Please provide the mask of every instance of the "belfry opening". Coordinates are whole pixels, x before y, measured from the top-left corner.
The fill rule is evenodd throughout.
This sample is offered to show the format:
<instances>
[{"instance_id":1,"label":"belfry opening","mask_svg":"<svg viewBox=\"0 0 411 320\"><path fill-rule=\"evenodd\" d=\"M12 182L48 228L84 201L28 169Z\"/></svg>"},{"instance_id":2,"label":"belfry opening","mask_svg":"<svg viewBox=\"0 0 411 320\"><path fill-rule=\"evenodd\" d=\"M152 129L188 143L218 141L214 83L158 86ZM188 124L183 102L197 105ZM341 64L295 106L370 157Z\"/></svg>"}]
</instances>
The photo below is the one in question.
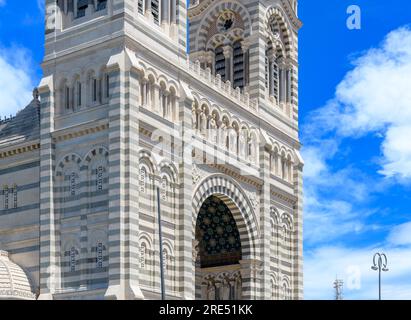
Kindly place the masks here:
<instances>
[{"instance_id":1,"label":"belfry opening","mask_svg":"<svg viewBox=\"0 0 411 320\"><path fill-rule=\"evenodd\" d=\"M198 214L196 226L195 254L196 276L196 298L203 300L240 300L242 297L241 293L242 281L240 266L240 262L242 258L242 251L240 235L236 222L231 211L226 203L217 196L212 196L205 200Z\"/></svg>"}]
</instances>

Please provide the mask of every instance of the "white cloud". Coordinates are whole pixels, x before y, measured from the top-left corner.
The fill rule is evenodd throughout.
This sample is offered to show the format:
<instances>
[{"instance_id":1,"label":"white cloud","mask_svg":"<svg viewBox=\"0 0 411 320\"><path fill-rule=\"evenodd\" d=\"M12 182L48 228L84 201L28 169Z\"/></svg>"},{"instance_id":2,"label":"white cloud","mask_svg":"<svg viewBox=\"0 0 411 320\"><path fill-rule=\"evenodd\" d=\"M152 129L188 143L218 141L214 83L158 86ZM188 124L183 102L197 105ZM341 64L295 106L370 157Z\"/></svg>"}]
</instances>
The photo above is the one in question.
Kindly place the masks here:
<instances>
[{"instance_id":1,"label":"white cloud","mask_svg":"<svg viewBox=\"0 0 411 320\"><path fill-rule=\"evenodd\" d=\"M388 236L388 240L391 244L396 245L402 246L403 245L411 245L411 222L410 222L394 227Z\"/></svg>"},{"instance_id":2,"label":"white cloud","mask_svg":"<svg viewBox=\"0 0 411 320\"><path fill-rule=\"evenodd\" d=\"M337 277L344 281L344 297L346 300L369 299L378 299L378 272L371 270L373 255L377 252L383 252L387 254L389 271L382 274L382 293L383 299L411 299L411 284L409 280L411 276L411 247L406 247L400 248L393 246L387 246L383 248L375 246L360 248L354 248L335 246L323 246L307 253L305 257L304 278L305 276L305 299L333 300L335 295L333 287L333 283Z\"/></svg>"},{"instance_id":3,"label":"white cloud","mask_svg":"<svg viewBox=\"0 0 411 320\"><path fill-rule=\"evenodd\" d=\"M411 145L410 141L411 127L411 91L409 86L411 77L411 30L407 28L400 28L388 34L379 48L370 49L354 61L354 69L348 73L337 88L335 96L325 107L321 108L314 113L310 123L306 128L308 133L319 132L328 132L335 131L339 137L356 137L372 133L381 135L383 139L381 147L382 155L380 173L388 177L395 177L402 180L411 178Z\"/></svg>"},{"instance_id":4,"label":"white cloud","mask_svg":"<svg viewBox=\"0 0 411 320\"><path fill-rule=\"evenodd\" d=\"M370 193L373 192L378 184L370 185L370 180L363 178L363 174L352 168L343 168L334 172L327 162L332 160L338 150L336 141L318 141L319 146L315 147L311 145L303 149L303 157L305 161L304 176L304 239L308 245L316 245L335 240L349 234L358 234L379 228L378 226L366 223L366 219L375 212L375 210L365 209L361 209L360 204L364 202L368 199Z\"/></svg>"},{"instance_id":5,"label":"white cloud","mask_svg":"<svg viewBox=\"0 0 411 320\"><path fill-rule=\"evenodd\" d=\"M411 29L401 28L389 34L379 48L369 50L356 59L353 70L347 74L337 88L335 97L327 103L325 107L317 109L307 121L303 129L306 139L302 154L305 160L304 203L305 277L305 298L310 299L334 299L333 282L337 275L345 281L345 299L376 299L378 295L378 275L371 267L373 254L378 251L384 251L388 255L390 271L383 275L383 299L411 299L411 222L391 228L387 239L375 240L375 244L365 247L351 241L359 234L366 233L369 240L375 230L383 231L389 229L386 221L381 221L381 225L370 223L369 217L384 208L371 208L368 200L395 180L371 178L357 168L356 158L338 168L333 162L345 155L341 141L345 138L356 138L370 134L378 135L381 139L380 173L387 177L394 177L401 182L407 182L411 176L411 93L409 86L411 71ZM360 276L357 289L355 285L356 273Z\"/></svg>"},{"instance_id":6,"label":"white cloud","mask_svg":"<svg viewBox=\"0 0 411 320\"><path fill-rule=\"evenodd\" d=\"M0 46L0 98L0 117L8 116L15 113L26 106L31 100L33 87L35 86L34 81L33 63L29 52L23 48L14 46L10 48L3 48Z\"/></svg>"}]
</instances>

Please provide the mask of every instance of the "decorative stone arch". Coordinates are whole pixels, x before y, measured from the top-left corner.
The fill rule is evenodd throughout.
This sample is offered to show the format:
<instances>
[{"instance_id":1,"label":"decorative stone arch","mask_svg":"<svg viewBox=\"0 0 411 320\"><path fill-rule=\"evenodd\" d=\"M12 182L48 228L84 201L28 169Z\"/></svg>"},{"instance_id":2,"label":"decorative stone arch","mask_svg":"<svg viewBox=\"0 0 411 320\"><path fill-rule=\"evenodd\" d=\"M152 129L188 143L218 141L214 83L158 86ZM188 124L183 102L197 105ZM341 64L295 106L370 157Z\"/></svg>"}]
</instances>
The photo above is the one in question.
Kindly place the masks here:
<instances>
[{"instance_id":1,"label":"decorative stone arch","mask_svg":"<svg viewBox=\"0 0 411 320\"><path fill-rule=\"evenodd\" d=\"M290 31L290 24L284 12L280 7L276 6L271 6L273 7L268 8L264 20L264 24L266 27L265 32L266 30L266 35L267 39L271 39L274 40L270 33L271 33L270 28L270 22L274 20L276 24L278 29L278 33L282 36L284 43L283 43L286 56L290 58L292 53L293 47L293 40L292 35ZM273 46L275 45L273 42Z\"/></svg>"},{"instance_id":2,"label":"decorative stone arch","mask_svg":"<svg viewBox=\"0 0 411 320\"><path fill-rule=\"evenodd\" d=\"M101 248L102 252L101 260L101 264L100 268L107 267L108 263L108 234L106 230L100 229L93 229L89 231L88 240L88 246L87 250L90 250L90 256L94 261L96 268L99 263L99 248L100 242L102 246ZM105 269L105 273L109 272ZM90 268L89 270L88 272L90 272Z\"/></svg>"},{"instance_id":3,"label":"decorative stone arch","mask_svg":"<svg viewBox=\"0 0 411 320\"><path fill-rule=\"evenodd\" d=\"M63 287L66 287L68 282L69 282L69 278L67 277L67 273L71 272L70 267L71 269L71 257L72 251L74 254L74 267L76 272L79 273L78 264L79 259L81 259L82 255L82 248L80 242L74 235L70 234L64 237L66 238L62 241L61 252L61 258L66 264L64 268L61 268L62 283L61 283Z\"/></svg>"},{"instance_id":4,"label":"decorative stone arch","mask_svg":"<svg viewBox=\"0 0 411 320\"><path fill-rule=\"evenodd\" d=\"M284 300L288 298L288 297L292 298L291 295L291 282L290 278L286 275L283 275L281 283L281 288L280 288L282 293L282 297Z\"/></svg>"},{"instance_id":5,"label":"decorative stone arch","mask_svg":"<svg viewBox=\"0 0 411 320\"><path fill-rule=\"evenodd\" d=\"M256 216L252 206L249 200L240 186L231 177L221 174L216 174L205 178L200 183L193 195L193 240L195 237L195 231L198 214L205 200L212 196L215 196L224 202L230 210L236 222L239 231L242 248L242 259L245 260L257 259L259 250L258 247L258 240L260 235Z\"/></svg>"},{"instance_id":6,"label":"decorative stone arch","mask_svg":"<svg viewBox=\"0 0 411 320\"><path fill-rule=\"evenodd\" d=\"M56 167L56 177L61 177L63 173L65 168L70 164L73 163L77 166L78 166L78 171L80 172L81 165L82 161L82 159L78 154L72 153L63 157L58 163Z\"/></svg>"},{"instance_id":7,"label":"decorative stone arch","mask_svg":"<svg viewBox=\"0 0 411 320\"><path fill-rule=\"evenodd\" d=\"M254 271L259 266L259 240L260 234L256 217L251 204L240 185L228 176L221 174L216 174L207 177L201 181L198 187L193 193L192 230L194 240L196 236L195 232L199 213L202 206L207 199L213 196L224 202L230 211L236 224L239 234L241 245L240 275L241 281L241 297L244 299L255 299L258 280ZM196 274L196 295L199 289L201 291Z\"/></svg>"},{"instance_id":8,"label":"decorative stone arch","mask_svg":"<svg viewBox=\"0 0 411 320\"><path fill-rule=\"evenodd\" d=\"M194 51L202 50L206 48L206 46L208 31L212 25L219 16L223 12L228 10L236 13L242 18L244 25L244 37L249 37L252 33L252 25L251 18L246 8L243 4L237 2L229 1L223 1L211 7L205 15L200 23L200 26L195 39L197 39L195 43Z\"/></svg>"},{"instance_id":9,"label":"decorative stone arch","mask_svg":"<svg viewBox=\"0 0 411 320\"><path fill-rule=\"evenodd\" d=\"M279 284L278 277L275 272L271 272L273 273L270 273L270 278L271 290L272 290L271 294L273 299L278 299L279 291Z\"/></svg>"},{"instance_id":10,"label":"decorative stone arch","mask_svg":"<svg viewBox=\"0 0 411 320\"><path fill-rule=\"evenodd\" d=\"M294 230L293 225L293 219L292 215L286 212L284 212L281 216L281 225L286 227L287 230L292 231Z\"/></svg>"},{"instance_id":11,"label":"decorative stone arch","mask_svg":"<svg viewBox=\"0 0 411 320\"><path fill-rule=\"evenodd\" d=\"M140 150L138 158L139 158L139 165L146 164L149 170L147 173L154 175L158 175L159 171L159 169L155 161L152 156L151 152L147 150Z\"/></svg>"},{"instance_id":12,"label":"decorative stone arch","mask_svg":"<svg viewBox=\"0 0 411 320\"><path fill-rule=\"evenodd\" d=\"M153 266L152 265L152 256L154 248L153 243L153 241L151 235L146 232L142 232L140 231L138 239L138 246L139 268L151 272ZM152 281L151 276L150 274L150 281ZM144 251L143 253L143 249L144 247Z\"/></svg>"},{"instance_id":13,"label":"decorative stone arch","mask_svg":"<svg viewBox=\"0 0 411 320\"><path fill-rule=\"evenodd\" d=\"M109 155L109 150L108 152L107 148L100 146L102 147L98 147L94 148L88 152L84 158L84 164L85 166L89 166L92 162L92 161L98 157L102 157L106 159L108 159Z\"/></svg>"},{"instance_id":14,"label":"decorative stone arch","mask_svg":"<svg viewBox=\"0 0 411 320\"><path fill-rule=\"evenodd\" d=\"M271 219L273 224L275 225L279 225L280 223L280 219L281 219L280 215L278 211L275 207L272 206L270 209L270 219Z\"/></svg>"},{"instance_id":15,"label":"decorative stone arch","mask_svg":"<svg viewBox=\"0 0 411 320\"><path fill-rule=\"evenodd\" d=\"M163 160L159 165L160 175L165 174L170 178L170 182L173 183L177 183L178 181L178 170L175 165L171 162L166 160Z\"/></svg>"},{"instance_id":16,"label":"decorative stone arch","mask_svg":"<svg viewBox=\"0 0 411 320\"><path fill-rule=\"evenodd\" d=\"M100 242L103 243L104 246L107 246L108 242L108 236L107 231L106 231L102 229L92 229L89 231L88 240L88 247L89 249L96 245Z\"/></svg>"},{"instance_id":17,"label":"decorative stone arch","mask_svg":"<svg viewBox=\"0 0 411 320\"><path fill-rule=\"evenodd\" d=\"M244 30L240 28L236 28L227 33L227 38L232 44L236 42L237 41L243 40L245 38L244 35Z\"/></svg>"},{"instance_id":18,"label":"decorative stone arch","mask_svg":"<svg viewBox=\"0 0 411 320\"><path fill-rule=\"evenodd\" d=\"M167 78L162 74L161 73L158 77L157 81L159 86L164 88L165 90L169 90L169 82Z\"/></svg>"},{"instance_id":19,"label":"decorative stone arch","mask_svg":"<svg viewBox=\"0 0 411 320\"><path fill-rule=\"evenodd\" d=\"M208 40L206 45L205 48L207 50L214 50L218 47L225 44L224 43L229 39L224 35L220 34L215 34L217 35L214 35Z\"/></svg>"}]
</instances>

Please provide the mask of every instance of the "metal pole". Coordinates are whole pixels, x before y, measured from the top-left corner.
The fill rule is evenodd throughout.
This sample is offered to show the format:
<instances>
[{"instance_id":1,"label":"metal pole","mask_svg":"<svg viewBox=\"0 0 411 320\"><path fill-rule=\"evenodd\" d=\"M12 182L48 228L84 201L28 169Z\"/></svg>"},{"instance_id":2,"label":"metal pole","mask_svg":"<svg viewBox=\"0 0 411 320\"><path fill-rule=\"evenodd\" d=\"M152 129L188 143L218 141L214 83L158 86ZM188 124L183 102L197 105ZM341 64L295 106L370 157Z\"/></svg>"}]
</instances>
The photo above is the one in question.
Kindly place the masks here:
<instances>
[{"instance_id":1,"label":"metal pole","mask_svg":"<svg viewBox=\"0 0 411 320\"><path fill-rule=\"evenodd\" d=\"M381 273L389 271L388 267L387 269L388 261L386 256L384 253L380 254L381 253L377 253L374 255L373 262L372 270L374 270L379 272L379 300L382 300L382 296L381 289L382 286L381 281Z\"/></svg>"},{"instance_id":2,"label":"metal pole","mask_svg":"<svg viewBox=\"0 0 411 320\"><path fill-rule=\"evenodd\" d=\"M157 197L158 215L158 219L159 229L158 227L159 233L159 247L160 253L159 251L160 259L160 266L161 286L161 300L166 300L165 294L165 290L164 269L164 264L163 249L162 228L161 217L160 196L160 189L161 188L157 187Z\"/></svg>"},{"instance_id":3,"label":"metal pole","mask_svg":"<svg viewBox=\"0 0 411 320\"><path fill-rule=\"evenodd\" d=\"M379 266L379 300L381 300L381 266Z\"/></svg>"}]
</instances>

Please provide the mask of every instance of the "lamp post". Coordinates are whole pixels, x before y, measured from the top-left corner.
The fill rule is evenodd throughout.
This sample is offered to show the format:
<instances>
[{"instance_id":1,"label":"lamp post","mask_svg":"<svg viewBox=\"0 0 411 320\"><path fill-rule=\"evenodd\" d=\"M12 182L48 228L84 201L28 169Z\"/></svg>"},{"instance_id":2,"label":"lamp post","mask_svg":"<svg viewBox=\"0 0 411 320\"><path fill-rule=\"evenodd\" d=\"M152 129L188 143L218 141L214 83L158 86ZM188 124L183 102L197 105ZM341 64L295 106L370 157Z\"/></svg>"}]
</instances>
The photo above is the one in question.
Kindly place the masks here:
<instances>
[{"instance_id":1,"label":"lamp post","mask_svg":"<svg viewBox=\"0 0 411 320\"><path fill-rule=\"evenodd\" d=\"M376 253L373 258L373 265L371 268L372 270L380 272L379 273L379 300L381 300L381 271L386 272L390 270L387 267L388 261L386 255L383 253Z\"/></svg>"}]
</instances>

